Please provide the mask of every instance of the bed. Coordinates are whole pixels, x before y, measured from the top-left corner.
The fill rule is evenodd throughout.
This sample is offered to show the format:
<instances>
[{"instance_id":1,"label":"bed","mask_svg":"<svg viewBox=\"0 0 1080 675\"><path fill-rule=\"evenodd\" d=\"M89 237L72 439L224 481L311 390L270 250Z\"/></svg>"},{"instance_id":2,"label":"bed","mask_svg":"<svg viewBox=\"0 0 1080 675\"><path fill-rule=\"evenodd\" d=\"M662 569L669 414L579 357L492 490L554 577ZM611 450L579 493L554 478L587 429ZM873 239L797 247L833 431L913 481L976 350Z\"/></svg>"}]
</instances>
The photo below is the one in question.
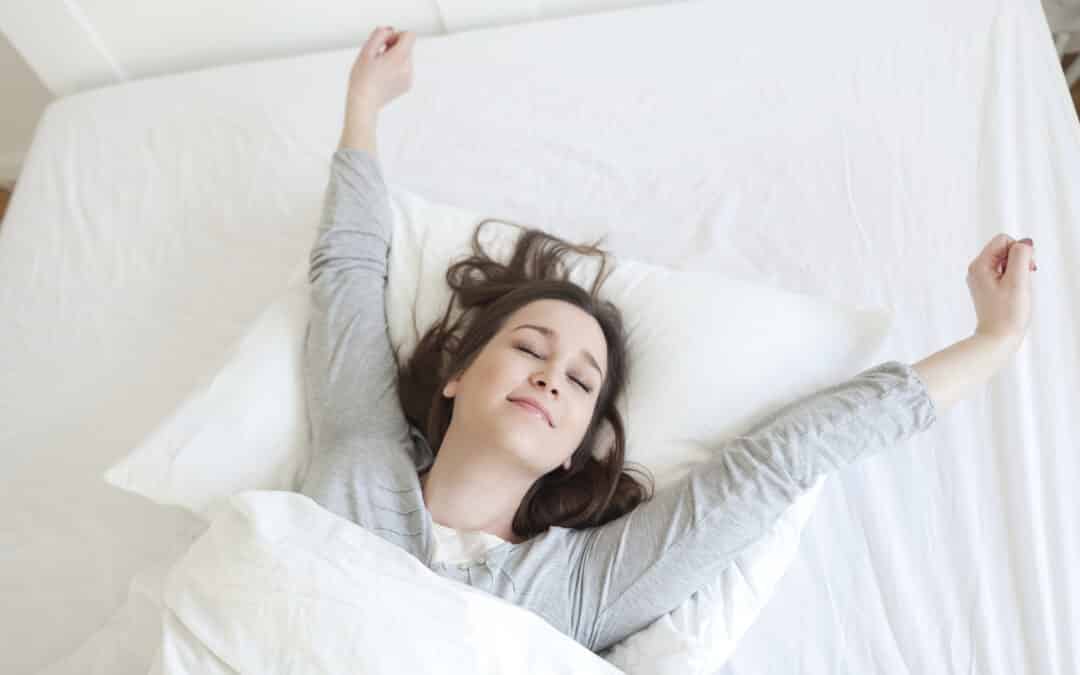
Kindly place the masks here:
<instances>
[{"instance_id":1,"label":"bed","mask_svg":"<svg viewBox=\"0 0 1080 675\"><path fill-rule=\"evenodd\" d=\"M1043 11L1036 1L873 4L833 0L776 12L775 5L686 1L418 39L413 90L383 111L378 134L385 172L433 198L590 239L607 232L609 247L627 256L682 270L722 269L729 276L868 307L891 307L897 319L882 351L910 363L970 334L975 318L964 280L969 260L997 232L1035 239L1037 264L1031 333L1008 366L921 437L830 482L803 534L799 555L721 673L1068 673L1080 671L1080 585L1074 567L1080 556L1080 461L1073 449L1080 378L1080 287L1070 263L1080 252L1076 226L1080 195L1080 131ZM345 82L356 48L211 68L101 88L56 100L40 120L0 236L0 441L5 461L2 482L0 669L6 673L145 673L154 648L154 615L144 598L162 572L205 528L182 509L159 506L106 485L100 476L166 415L288 281L318 218L327 161L339 137Z\"/></svg>"}]
</instances>

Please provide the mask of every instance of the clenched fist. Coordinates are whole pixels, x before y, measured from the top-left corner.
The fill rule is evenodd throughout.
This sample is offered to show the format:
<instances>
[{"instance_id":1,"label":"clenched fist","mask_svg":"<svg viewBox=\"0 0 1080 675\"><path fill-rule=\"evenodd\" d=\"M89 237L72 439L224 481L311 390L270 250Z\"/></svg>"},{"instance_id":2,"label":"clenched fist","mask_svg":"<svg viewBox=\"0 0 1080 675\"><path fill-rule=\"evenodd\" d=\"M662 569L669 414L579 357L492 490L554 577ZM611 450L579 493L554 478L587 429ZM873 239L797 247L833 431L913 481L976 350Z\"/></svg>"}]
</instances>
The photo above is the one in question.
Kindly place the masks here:
<instances>
[{"instance_id":1,"label":"clenched fist","mask_svg":"<svg viewBox=\"0 0 1080 675\"><path fill-rule=\"evenodd\" d=\"M1034 252L1032 239L1014 240L1006 234L999 234L990 240L968 267L967 281L977 315L976 333L1002 338L1017 345L1023 341L1028 329L1031 313L1032 275L1038 269L1033 260Z\"/></svg>"},{"instance_id":2,"label":"clenched fist","mask_svg":"<svg viewBox=\"0 0 1080 675\"><path fill-rule=\"evenodd\" d=\"M361 49L351 69L348 88L349 104L374 114L386 104L410 89L412 82L412 47L415 41L415 35L408 31L395 31L390 27L378 27L371 35Z\"/></svg>"}]
</instances>

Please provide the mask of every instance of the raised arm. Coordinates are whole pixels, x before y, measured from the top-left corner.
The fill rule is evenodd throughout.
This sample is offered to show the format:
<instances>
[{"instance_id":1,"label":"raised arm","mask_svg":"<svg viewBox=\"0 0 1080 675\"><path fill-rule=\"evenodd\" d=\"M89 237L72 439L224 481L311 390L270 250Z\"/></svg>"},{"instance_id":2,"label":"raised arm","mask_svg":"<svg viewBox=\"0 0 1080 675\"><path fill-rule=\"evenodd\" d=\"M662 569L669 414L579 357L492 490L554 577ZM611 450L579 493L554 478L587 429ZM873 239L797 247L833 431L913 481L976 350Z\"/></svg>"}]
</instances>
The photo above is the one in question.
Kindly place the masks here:
<instances>
[{"instance_id":1,"label":"raised arm","mask_svg":"<svg viewBox=\"0 0 1080 675\"><path fill-rule=\"evenodd\" d=\"M396 394L396 363L387 331L385 292L393 225L388 191L376 153L376 128L379 111L387 100L386 81L394 81L407 64L412 37L393 36L382 28L376 30L360 51L350 72L345 118L339 145L333 156L321 219L310 255L311 312L305 346L305 362L309 407L316 451L337 446L344 440L360 435L372 438L404 438L409 428ZM383 51L387 45L398 46L392 51Z\"/></svg>"},{"instance_id":2,"label":"raised arm","mask_svg":"<svg viewBox=\"0 0 1080 675\"><path fill-rule=\"evenodd\" d=\"M1034 254L1033 241L1028 238L1017 241L1004 234L999 234L990 240L979 255L969 264L967 281L977 316L977 325L972 335L917 362L914 367L926 384L938 409L942 412L958 400L966 397L992 377L1012 356L1025 338L1030 323L1032 273L1038 269L1033 259Z\"/></svg>"},{"instance_id":3,"label":"raised arm","mask_svg":"<svg viewBox=\"0 0 1080 675\"><path fill-rule=\"evenodd\" d=\"M897 361L886 362L787 406L746 435L722 443L714 457L625 516L574 537L570 553L573 569L582 569L569 583L579 608L574 628L576 638L595 652L606 649L678 607L694 593L713 582L741 551L758 540L789 506L823 476L932 427L942 409L990 379L1022 342L1029 323L1030 272L1037 269L1031 258L1032 250L1001 234L990 241L969 268L968 280L979 320L974 335L911 365Z\"/></svg>"},{"instance_id":4,"label":"raised arm","mask_svg":"<svg viewBox=\"0 0 1080 675\"><path fill-rule=\"evenodd\" d=\"M338 149L349 148L366 150L373 156L377 156L376 137L374 130L374 119L380 109L410 89L412 80L412 48L415 42L415 34L408 31L395 32L392 27L380 26L374 30L359 52L350 70L346 102L345 121Z\"/></svg>"},{"instance_id":5,"label":"raised arm","mask_svg":"<svg viewBox=\"0 0 1080 675\"><path fill-rule=\"evenodd\" d=\"M580 532L570 551L572 569L581 569L569 591L581 606L576 638L594 651L601 651L649 625L719 577L741 551L759 539L797 497L814 485L821 476L889 447L935 424L936 412L924 384L908 364L890 360L849 379L790 404L749 434L725 441L715 451L715 456L626 515L602 526Z\"/></svg>"},{"instance_id":6,"label":"raised arm","mask_svg":"<svg viewBox=\"0 0 1080 675\"><path fill-rule=\"evenodd\" d=\"M376 159L366 150L343 148L334 152L321 222L310 255L311 310L305 347L305 365L309 407L316 450L338 446L341 441L359 434L371 438L404 438L408 426L396 394L396 364L388 335L385 311L385 287L388 270L387 262L392 233L392 218L387 189Z\"/></svg>"}]
</instances>

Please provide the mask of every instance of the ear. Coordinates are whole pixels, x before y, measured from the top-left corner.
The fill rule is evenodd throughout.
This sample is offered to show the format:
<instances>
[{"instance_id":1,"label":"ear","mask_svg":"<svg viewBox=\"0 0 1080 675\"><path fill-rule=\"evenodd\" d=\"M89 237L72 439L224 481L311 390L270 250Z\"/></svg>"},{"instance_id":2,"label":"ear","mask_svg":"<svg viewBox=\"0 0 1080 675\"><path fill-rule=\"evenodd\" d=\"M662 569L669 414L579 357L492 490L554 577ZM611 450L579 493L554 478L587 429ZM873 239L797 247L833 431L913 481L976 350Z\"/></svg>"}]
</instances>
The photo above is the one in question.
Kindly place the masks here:
<instances>
[{"instance_id":1,"label":"ear","mask_svg":"<svg viewBox=\"0 0 1080 675\"><path fill-rule=\"evenodd\" d=\"M443 396L447 398L453 398L456 394L458 386L458 381L456 378L448 381L446 385L443 388Z\"/></svg>"}]
</instances>

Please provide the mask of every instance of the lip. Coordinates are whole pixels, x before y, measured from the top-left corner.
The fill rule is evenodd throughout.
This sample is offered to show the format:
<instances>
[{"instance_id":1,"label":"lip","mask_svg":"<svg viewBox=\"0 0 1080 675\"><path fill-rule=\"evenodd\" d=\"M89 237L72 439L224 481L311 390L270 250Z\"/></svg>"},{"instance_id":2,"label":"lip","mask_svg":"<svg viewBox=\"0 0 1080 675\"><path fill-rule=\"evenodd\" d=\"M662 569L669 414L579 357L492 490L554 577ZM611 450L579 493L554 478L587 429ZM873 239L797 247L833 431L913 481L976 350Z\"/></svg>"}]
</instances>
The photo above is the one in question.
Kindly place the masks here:
<instances>
[{"instance_id":1,"label":"lip","mask_svg":"<svg viewBox=\"0 0 1080 675\"><path fill-rule=\"evenodd\" d=\"M521 398L513 398L507 399L512 402L524 407L538 411L545 419L550 427L554 428L550 415L546 409L535 400L527 397L523 397Z\"/></svg>"}]
</instances>

